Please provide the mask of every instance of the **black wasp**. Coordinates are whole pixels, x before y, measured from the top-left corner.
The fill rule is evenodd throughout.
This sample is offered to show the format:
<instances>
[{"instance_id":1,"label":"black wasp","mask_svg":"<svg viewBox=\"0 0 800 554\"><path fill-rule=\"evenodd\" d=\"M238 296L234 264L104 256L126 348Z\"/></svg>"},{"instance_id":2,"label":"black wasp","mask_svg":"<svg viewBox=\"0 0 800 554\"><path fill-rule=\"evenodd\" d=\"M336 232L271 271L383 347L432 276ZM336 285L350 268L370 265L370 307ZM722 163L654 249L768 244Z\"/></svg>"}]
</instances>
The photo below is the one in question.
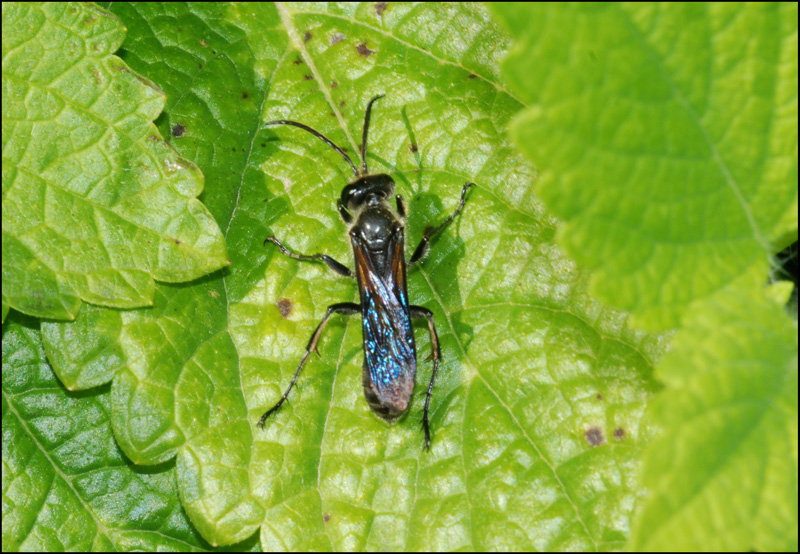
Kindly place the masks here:
<instances>
[{"instance_id":1,"label":"black wasp","mask_svg":"<svg viewBox=\"0 0 800 554\"><path fill-rule=\"evenodd\" d=\"M392 211L388 202L394 192L394 180L387 174L370 175L367 168L366 148L372 105L381 95L371 99L366 108L360 152L363 167L360 172L344 151L321 133L302 123L286 120L271 121L264 125L291 125L311 133L338 152L351 166L356 179L344 188L337 203L338 212L348 226L354 257L361 303L339 303L331 305L312 335L291 382L279 401L260 418L259 426L263 428L266 419L278 410L286 400L311 352L315 351L321 334L331 314L353 315L361 312L364 356L362 379L365 396L372 410L384 420L392 422L407 411L414 386L417 367L415 344L411 318L427 318L431 338L433 369L427 392L422 423L426 450L431 446L428 416L430 400L441 357L439 342L431 310L408 303L404 246L404 221L406 213L401 195L395 195L396 213ZM474 184L466 183L462 189L459 205L450 217L438 226L426 228L421 241L409 261L409 266L418 262L425 256L430 239L448 225L463 209L468 189ZM353 277L353 272L343 264L324 254L303 255L290 251L274 236L264 241L274 243L283 254L298 260L320 260L339 275Z\"/></svg>"}]
</instances>

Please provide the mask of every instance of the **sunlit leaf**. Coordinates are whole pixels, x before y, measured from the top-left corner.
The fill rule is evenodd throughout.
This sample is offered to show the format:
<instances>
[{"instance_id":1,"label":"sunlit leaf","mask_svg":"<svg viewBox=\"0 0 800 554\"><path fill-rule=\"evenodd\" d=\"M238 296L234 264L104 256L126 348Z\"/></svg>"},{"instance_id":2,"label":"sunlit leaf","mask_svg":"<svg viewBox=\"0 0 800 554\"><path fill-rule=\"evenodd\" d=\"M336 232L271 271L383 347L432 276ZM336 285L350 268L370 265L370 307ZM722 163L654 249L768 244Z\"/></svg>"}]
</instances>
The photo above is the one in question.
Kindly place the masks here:
<instances>
[{"instance_id":1,"label":"sunlit leaf","mask_svg":"<svg viewBox=\"0 0 800 554\"><path fill-rule=\"evenodd\" d=\"M202 176L195 165L177 155L163 140L151 121L163 110L164 94L157 86L136 74L111 53L118 49L125 35L121 20L90 5L66 3L4 3L2 45L2 184L3 306L46 318L74 319L83 301L106 306L130 308L151 305L155 280L173 282L191 280L227 264L224 237L204 206L195 198L203 188Z\"/></svg>"},{"instance_id":2,"label":"sunlit leaf","mask_svg":"<svg viewBox=\"0 0 800 554\"><path fill-rule=\"evenodd\" d=\"M652 368L663 346L658 338L629 330L624 314L605 309L586 296L586 279L554 244L557 223L543 212L533 192L535 171L511 146L504 129L523 104L501 83L498 62L510 45L479 4L224 5L112 5L129 30L121 56L134 70L158 82L168 97L160 128L182 155L197 162L207 179L202 199L226 234L231 270L182 287L157 285L153 308L111 317L95 306L82 311L75 323L42 326L57 371L79 387L111 378L112 420L118 442L128 457L144 465L177 458L177 484L187 513L205 539L215 545L240 541L258 529L264 549L480 549L615 549L625 544L637 487L637 454L650 435L639 423L653 389ZM362 393L360 321L333 317L289 402L261 431L254 425L286 388L310 335L330 304L358 299L355 283L332 275L323 265L289 259L262 242L273 233L298 252L324 252L352 266L345 227L334 205L351 174L335 151L294 127L261 129L264 121L289 117L317 128L356 156L366 101L380 92L388 95L374 106L368 158L371 170L392 174L408 205L407 251L416 246L426 225L440 222L455 208L464 182L476 182L462 215L433 242L430 256L409 274L409 297L435 313L444 358L432 401L433 446L426 454L419 420L431 369L426 324L415 326L420 370L409 415L390 426L371 413ZM72 337L68 324L85 333L84 347L58 348ZM103 331L89 337L94 322L108 322ZM93 369L80 371L85 359Z\"/></svg>"},{"instance_id":3,"label":"sunlit leaf","mask_svg":"<svg viewBox=\"0 0 800 554\"><path fill-rule=\"evenodd\" d=\"M595 270L591 290L609 303L634 312L638 324L653 328L674 327L691 301L708 296L797 238L797 4L690 3L675 5L647 3L586 3L575 6L558 5L504 4L494 10L509 27L517 44L503 66L512 90L529 106L514 123L512 135L541 171L539 192L550 210L565 221L560 241L574 259Z\"/></svg>"},{"instance_id":4,"label":"sunlit leaf","mask_svg":"<svg viewBox=\"0 0 800 554\"><path fill-rule=\"evenodd\" d=\"M652 404L651 420L662 432L647 448L642 471L642 502L629 549L649 551L797 550L797 324L782 310L792 288L783 282L764 288L769 274L768 256L797 238L797 4L600 4L573 5L507 4L492 7L514 36L516 45L503 66L513 92L530 104L512 124L512 136L542 171L540 191L548 207L565 220L559 240L576 259L596 270L592 289L610 303L633 310L638 323L652 327L679 326L673 350L654 374L667 387Z\"/></svg>"}]
</instances>

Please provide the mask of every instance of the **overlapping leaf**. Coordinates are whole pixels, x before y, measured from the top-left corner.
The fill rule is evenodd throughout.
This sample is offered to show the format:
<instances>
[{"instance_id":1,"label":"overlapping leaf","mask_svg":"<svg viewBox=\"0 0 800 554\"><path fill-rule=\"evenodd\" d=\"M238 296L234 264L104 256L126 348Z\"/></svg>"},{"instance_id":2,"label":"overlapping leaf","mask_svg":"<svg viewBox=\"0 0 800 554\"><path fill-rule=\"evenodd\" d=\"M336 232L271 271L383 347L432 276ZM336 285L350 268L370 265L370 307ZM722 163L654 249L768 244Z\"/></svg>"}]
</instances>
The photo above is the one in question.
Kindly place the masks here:
<instances>
[{"instance_id":1,"label":"overlapping leaf","mask_svg":"<svg viewBox=\"0 0 800 554\"><path fill-rule=\"evenodd\" d=\"M110 397L105 390L82 393L68 393L59 382L47 362L35 321L18 315L4 324L2 345L3 411L3 551L70 551L161 550L190 551L205 550L209 547L192 528L180 505L174 481L175 467L133 468L116 446L109 424ZM252 548L252 542L241 547Z\"/></svg>"},{"instance_id":2,"label":"overlapping leaf","mask_svg":"<svg viewBox=\"0 0 800 554\"><path fill-rule=\"evenodd\" d=\"M554 213L565 220L561 242L575 259L595 270L592 291L610 303L636 313L638 323L653 328L675 327L688 304L715 292L773 252L770 240L780 240L776 252L797 239L797 4L670 4L588 4L577 7L503 4L495 10L518 40L503 72L517 94L532 106L515 122L514 133L521 148L542 166L540 194Z\"/></svg>"},{"instance_id":3,"label":"overlapping leaf","mask_svg":"<svg viewBox=\"0 0 800 554\"><path fill-rule=\"evenodd\" d=\"M62 319L74 318L82 302L127 308L151 305L155 280L173 282L191 280L227 264L224 239L209 213L195 197L202 191L202 176L195 166L179 156L164 143L151 122L163 110L164 94L154 85L131 72L121 60L111 55L120 46L125 33L121 22L109 14L89 5L65 4L4 3L3 8L2 82L3 154L2 183L3 305L37 316Z\"/></svg>"},{"instance_id":4,"label":"overlapping leaf","mask_svg":"<svg viewBox=\"0 0 800 554\"><path fill-rule=\"evenodd\" d=\"M561 231L562 242L578 260L598 269L593 288L610 302L636 311L639 322L652 326L682 324L672 353L655 373L668 387L652 408L652 417L664 434L646 452L642 483L649 490L634 529L633 550L797 550L797 326L777 304L775 287L765 292L771 240L779 249L797 236L797 5L690 4L679 5L619 4L556 6L504 5L494 8L518 41L504 68L516 94L534 104L515 121L513 134L524 151L542 164L542 196L553 210L567 220Z\"/></svg>"},{"instance_id":5,"label":"overlapping leaf","mask_svg":"<svg viewBox=\"0 0 800 554\"><path fill-rule=\"evenodd\" d=\"M754 270L709 299L709 305L695 308L675 340L675 349L665 360L657 374L669 388L653 403L652 414L665 433L651 446L644 461L643 482L651 492L635 525L634 550L735 550L792 551L797 550L797 395L797 323L789 319L780 304L766 300L758 287L762 271Z\"/></svg>"}]
</instances>

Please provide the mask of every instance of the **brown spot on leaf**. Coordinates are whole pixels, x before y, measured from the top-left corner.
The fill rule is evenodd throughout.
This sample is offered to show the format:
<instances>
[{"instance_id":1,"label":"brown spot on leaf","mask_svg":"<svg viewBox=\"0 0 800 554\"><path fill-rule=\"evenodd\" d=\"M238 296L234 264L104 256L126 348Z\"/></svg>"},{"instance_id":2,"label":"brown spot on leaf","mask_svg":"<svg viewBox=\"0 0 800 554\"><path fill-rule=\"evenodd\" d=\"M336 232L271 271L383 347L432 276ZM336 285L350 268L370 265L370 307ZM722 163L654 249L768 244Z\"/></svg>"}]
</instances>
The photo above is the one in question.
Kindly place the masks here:
<instances>
[{"instance_id":1,"label":"brown spot on leaf","mask_svg":"<svg viewBox=\"0 0 800 554\"><path fill-rule=\"evenodd\" d=\"M304 74L304 79L307 80L311 80L313 79L313 75L311 74L306 74L305 76Z\"/></svg>"},{"instance_id":2,"label":"brown spot on leaf","mask_svg":"<svg viewBox=\"0 0 800 554\"><path fill-rule=\"evenodd\" d=\"M338 83L335 81L331 81L330 85L332 89L338 88Z\"/></svg>"},{"instance_id":3,"label":"brown spot on leaf","mask_svg":"<svg viewBox=\"0 0 800 554\"><path fill-rule=\"evenodd\" d=\"M205 40L203 39L201 39L200 42L201 46L205 48L206 47L208 46Z\"/></svg>"},{"instance_id":4,"label":"brown spot on leaf","mask_svg":"<svg viewBox=\"0 0 800 554\"><path fill-rule=\"evenodd\" d=\"M277 306L282 317L286 319L291 312L292 308L292 303L289 299L283 298L277 302Z\"/></svg>"},{"instance_id":5,"label":"brown spot on leaf","mask_svg":"<svg viewBox=\"0 0 800 554\"><path fill-rule=\"evenodd\" d=\"M625 431L621 428L617 428L616 430L615 428L613 435L616 440L621 440L623 439L625 435Z\"/></svg>"},{"instance_id":6,"label":"brown spot on leaf","mask_svg":"<svg viewBox=\"0 0 800 554\"><path fill-rule=\"evenodd\" d=\"M412 143L409 150L413 153L418 151L418 147L417 145Z\"/></svg>"},{"instance_id":7,"label":"brown spot on leaf","mask_svg":"<svg viewBox=\"0 0 800 554\"><path fill-rule=\"evenodd\" d=\"M603 397L601 393L597 393L596 398L599 400L603 400Z\"/></svg>"},{"instance_id":8,"label":"brown spot on leaf","mask_svg":"<svg viewBox=\"0 0 800 554\"><path fill-rule=\"evenodd\" d=\"M291 63L296 66L301 65L303 62L302 58L298 55L296 59Z\"/></svg>"},{"instance_id":9,"label":"brown spot on leaf","mask_svg":"<svg viewBox=\"0 0 800 554\"><path fill-rule=\"evenodd\" d=\"M356 46L357 52L363 57L367 57L374 53L374 51L369 49L366 42L362 42Z\"/></svg>"},{"instance_id":10,"label":"brown spot on leaf","mask_svg":"<svg viewBox=\"0 0 800 554\"><path fill-rule=\"evenodd\" d=\"M307 30L304 34L303 40L307 43L312 37L312 34L308 31Z\"/></svg>"},{"instance_id":11,"label":"brown spot on leaf","mask_svg":"<svg viewBox=\"0 0 800 554\"><path fill-rule=\"evenodd\" d=\"M473 73L471 73L468 75L468 79L473 79L477 78L477 75Z\"/></svg>"},{"instance_id":12,"label":"brown spot on leaf","mask_svg":"<svg viewBox=\"0 0 800 554\"><path fill-rule=\"evenodd\" d=\"M249 98L249 95L247 91L243 91L242 94L242 98L245 99Z\"/></svg>"},{"instance_id":13,"label":"brown spot on leaf","mask_svg":"<svg viewBox=\"0 0 800 554\"><path fill-rule=\"evenodd\" d=\"M386 2L377 2L379 3L375 3L374 7L377 15L381 17L383 13L387 7L388 3Z\"/></svg>"},{"instance_id":14,"label":"brown spot on leaf","mask_svg":"<svg viewBox=\"0 0 800 554\"><path fill-rule=\"evenodd\" d=\"M339 107L344 107L345 105L345 101L343 100L339 102Z\"/></svg>"},{"instance_id":15,"label":"brown spot on leaf","mask_svg":"<svg viewBox=\"0 0 800 554\"><path fill-rule=\"evenodd\" d=\"M586 441L592 446L597 446L601 445L604 441L602 430L598 427L590 427L585 433Z\"/></svg>"},{"instance_id":16,"label":"brown spot on leaf","mask_svg":"<svg viewBox=\"0 0 800 554\"><path fill-rule=\"evenodd\" d=\"M173 137L178 138L184 136L186 129L185 125L180 124L176 124L172 127L171 132Z\"/></svg>"},{"instance_id":17,"label":"brown spot on leaf","mask_svg":"<svg viewBox=\"0 0 800 554\"><path fill-rule=\"evenodd\" d=\"M330 38L330 45L332 46L344 40L346 37L344 34L340 33L334 33Z\"/></svg>"},{"instance_id":18,"label":"brown spot on leaf","mask_svg":"<svg viewBox=\"0 0 800 554\"><path fill-rule=\"evenodd\" d=\"M324 514L323 519L325 523L328 523L330 521L331 517L331 515L329 514Z\"/></svg>"}]
</instances>

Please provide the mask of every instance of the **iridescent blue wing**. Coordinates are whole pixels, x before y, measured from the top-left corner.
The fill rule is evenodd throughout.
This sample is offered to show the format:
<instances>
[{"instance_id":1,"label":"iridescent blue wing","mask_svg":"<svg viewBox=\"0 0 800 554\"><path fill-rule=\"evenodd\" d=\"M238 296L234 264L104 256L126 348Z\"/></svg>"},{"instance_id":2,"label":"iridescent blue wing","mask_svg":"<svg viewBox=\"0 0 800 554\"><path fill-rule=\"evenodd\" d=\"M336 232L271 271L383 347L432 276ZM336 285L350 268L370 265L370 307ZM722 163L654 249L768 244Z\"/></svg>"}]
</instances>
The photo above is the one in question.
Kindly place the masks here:
<instances>
[{"instance_id":1,"label":"iridescent blue wing","mask_svg":"<svg viewBox=\"0 0 800 554\"><path fill-rule=\"evenodd\" d=\"M404 255L404 234L402 226L397 225L385 249L370 251L359 234L354 234L352 240L361 300L363 344L365 358L362 378L367 399L374 411L386 419L394 419L406 411L413 390L416 371L416 356L414 338L409 314L406 281L406 269Z\"/></svg>"}]
</instances>

